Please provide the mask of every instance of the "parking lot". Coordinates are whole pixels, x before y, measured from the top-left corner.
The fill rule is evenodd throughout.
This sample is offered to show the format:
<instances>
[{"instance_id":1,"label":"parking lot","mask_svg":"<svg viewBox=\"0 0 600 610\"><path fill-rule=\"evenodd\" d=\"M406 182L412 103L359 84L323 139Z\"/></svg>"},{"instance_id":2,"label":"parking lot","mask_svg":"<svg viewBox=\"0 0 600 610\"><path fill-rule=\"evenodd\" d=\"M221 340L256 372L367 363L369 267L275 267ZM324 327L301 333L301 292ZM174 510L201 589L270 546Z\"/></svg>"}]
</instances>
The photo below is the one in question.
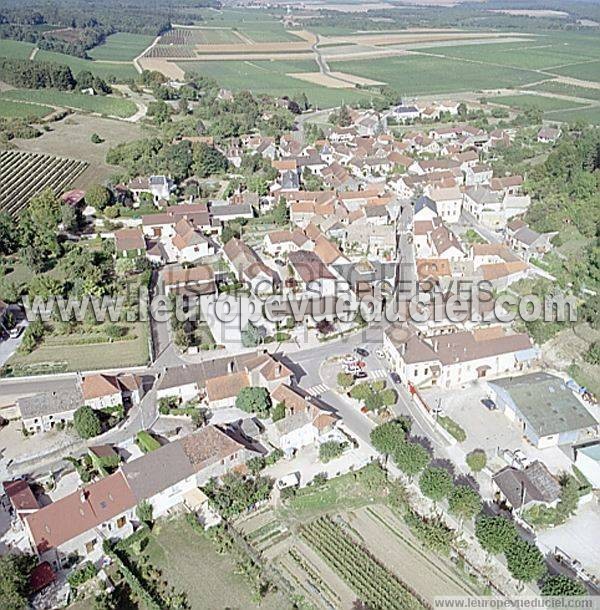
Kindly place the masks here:
<instances>
[{"instance_id":1,"label":"parking lot","mask_svg":"<svg viewBox=\"0 0 600 610\"><path fill-rule=\"evenodd\" d=\"M529 443L522 435L519 425L509 420L501 411L487 409L481 401L489 396L490 392L486 382L476 382L463 388L451 391L435 389L424 392L425 397L432 404L439 403L443 413L455 421L466 431L467 439L457 446L466 454L477 448L483 449L487 452L489 468L494 472L507 465L500 454L506 449L514 450L520 449L532 460L541 459L552 472L571 471L571 462L566 452L557 446L539 450Z\"/></svg>"}]
</instances>

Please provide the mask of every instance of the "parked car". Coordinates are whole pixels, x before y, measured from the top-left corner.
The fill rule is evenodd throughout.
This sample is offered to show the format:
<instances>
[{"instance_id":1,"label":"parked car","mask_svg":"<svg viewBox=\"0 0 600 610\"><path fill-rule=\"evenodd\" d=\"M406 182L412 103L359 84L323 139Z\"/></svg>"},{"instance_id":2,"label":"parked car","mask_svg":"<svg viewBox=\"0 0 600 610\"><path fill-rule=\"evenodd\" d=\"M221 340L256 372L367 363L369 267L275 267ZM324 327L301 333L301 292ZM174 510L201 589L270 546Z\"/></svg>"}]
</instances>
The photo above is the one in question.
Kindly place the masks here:
<instances>
[{"instance_id":1,"label":"parked car","mask_svg":"<svg viewBox=\"0 0 600 610\"><path fill-rule=\"evenodd\" d=\"M285 266L285 261L284 261L281 259L275 259L274 262L279 266Z\"/></svg>"},{"instance_id":2,"label":"parked car","mask_svg":"<svg viewBox=\"0 0 600 610\"><path fill-rule=\"evenodd\" d=\"M523 469L531 464L531 459L520 449L513 450L513 456L516 461L520 464Z\"/></svg>"},{"instance_id":3,"label":"parked car","mask_svg":"<svg viewBox=\"0 0 600 610\"><path fill-rule=\"evenodd\" d=\"M382 350L377 350L375 353L376 357L380 359L385 359L385 352Z\"/></svg>"},{"instance_id":4,"label":"parked car","mask_svg":"<svg viewBox=\"0 0 600 610\"><path fill-rule=\"evenodd\" d=\"M390 372L390 377L393 383L400 385L402 382L401 378L397 373L393 372L391 374Z\"/></svg>"},{"instance_id":5,"label":"parked car","mask_svg":"<svg viewBox=\"0 0 600 610\"><path fill-rule=\"evenodd\" d=\"M496 408L498 408L496 404L492 399L488 398L485 398L481 400L481 402L488 410L493 411L498 409Z\"/></svg>"},{"instance_id":6,"label":"parked car","mask_svg":"<svg viewBox=\"0 0 600 610\"><path fill-rule=\"evenodd\" d=\"M369 410L366 405L360 409L361 413L365 414L369 413Z\"/></svg>"},{"instance_id":7,"label":"parked car","mask_svg":"<svg viewBox=\"0 0 600 610\"><path fill-rule=\"evenodd\" d=\"M366 349L362 348L355 348L355 353L364 358L369 356L369 352Z\"/></svg>"},{"instance_id":8,"label":"parked car","mask_svg":"<svg viewBox=\"0 0 600 610\"><path fill-rule=\"evenodd\" d=\"M21 324L19 324L9 330L9 337L12 339L18 338L24 330L24 326Z\"/></svg>"},{"instance_id":9,"label":"parked car","mask_svg":"<svg viewBox=\"0 0 600 610\"><path fill-rule=\"evenodd\" d=\"M294 472L287 475L285 475L278 480L276 484L278 489L284 489L290 487L297 487L300 483L301 477L299 472Z\"/></svg>"},{"instance_id":10,"label":"parked car","mask_svg":"<svg viewBox=\"0 0 600 610\"><path fill-rule=\"evenodd\" d=\"M368 377L367 373L363 371L358 371L354 373L354 378L355 380L359 379L363 379Z\"/></svg>"}]
</instances>

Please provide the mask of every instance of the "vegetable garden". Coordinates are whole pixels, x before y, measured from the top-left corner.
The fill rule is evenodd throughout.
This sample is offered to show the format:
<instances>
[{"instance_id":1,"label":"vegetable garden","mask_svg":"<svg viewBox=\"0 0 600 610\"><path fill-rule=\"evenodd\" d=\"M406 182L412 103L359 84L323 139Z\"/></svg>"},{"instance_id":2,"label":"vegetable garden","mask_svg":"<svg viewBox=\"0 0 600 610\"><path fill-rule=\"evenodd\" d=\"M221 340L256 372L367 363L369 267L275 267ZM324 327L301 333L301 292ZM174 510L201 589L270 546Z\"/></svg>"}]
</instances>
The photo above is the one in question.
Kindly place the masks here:
<instances>
[{"instance_id":1,"label":"vegetable garden","mask_svg":"<svg viewBox=\"0 0 600 610\"><path fill-rule=\"evenodd\" d=\"M369 552L344 532L341 526L335 523L329 517L321 517L304 526L301 531L301 536L311 547L315 549L332 568L360 597L372 610L405 610L426 608L425 604L387 569L371 556Z\"/></svg>"},{"instance_id":2,"label":"vegetable garden","mask_svg":"<svg viewBox=\"0 0 600 610\"><path fill-rule=\"evenodd\" d=\"M27 204L31 198L49 188L57 195L65 191L86 168L88 163L84 161L24 151L13 150L0 152L0 210L7 212L13 216L17 215Z\"/></svg>"}]
</instances>

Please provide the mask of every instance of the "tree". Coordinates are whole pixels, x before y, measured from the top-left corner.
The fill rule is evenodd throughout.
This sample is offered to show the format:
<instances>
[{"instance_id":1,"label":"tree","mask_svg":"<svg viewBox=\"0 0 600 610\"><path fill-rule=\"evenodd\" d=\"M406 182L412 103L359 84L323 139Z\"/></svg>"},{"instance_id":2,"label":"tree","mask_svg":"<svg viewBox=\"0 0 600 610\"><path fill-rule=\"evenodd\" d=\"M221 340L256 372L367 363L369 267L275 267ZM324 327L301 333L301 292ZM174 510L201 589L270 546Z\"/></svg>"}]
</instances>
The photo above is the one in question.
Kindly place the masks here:
<instances>
[{"instance_id":1,"label":"tree","mask_svg":"<svg viewBox=\"0 0 600 610\"><path fill-rule=\"evenodd\" d=\"M326 463L341 456L344 450L344 446L342 443L335 441L326 441L320 445L319 450L319 458L321 462Z\"/></svg>"},{"instance_id":2,"label":"tree","mask_svg":"<svg viewBox=\"0 0 600 610\"><path fill-rule=\"evenodd\" d=\"M192 168L195 175L201 178L206 178L212 175L223 173L228 170L228 163L227 159L221 152L205 143L200 143L193 146L193 163Z\"/></svg>"},{"instance_id":3,"label":"tree","mask_svg":"<svg viewBox=\"0 0 600 610\"><path fill-rule=\"evenodd\" d=\"M4 610L24 610L29 607L27 600L28 588L28 578L29 574L36 564L35 558L29 555L5 554L0 559L0 606Z\"/></svg>"},{"instance_id":4,"label":"tree","mask_svg":"<svg viewBox=\"0 0 600 610\"><path fill-rule=\"evenodd\" d=\"M369 493L381 493L387 485L387 473L378 462L375 461L360 469L356 474L358 482L365 487Z\"/></svg>"},{"instance_id":5,"label":"tree","mask_svg":"<svg viewBox=\"0 0 600 610\"><path fill-rule=\"evenodd\" d=\"M5 212L0 212L0 254L7 255L14 253L18 248L19 243L18 234L14 220Z\"/></svg>"},{"instance_id":6,"label":"tree","mask_svg":"<svg viewBox=\"0 0 600 610\"><path fill-rule=\"evenodd\" d=\"M279 200L273 211L273 217L276 224L281 225L286 225L289 221L289 210L285 199L282 195Z\"/></svg>"},{"instance_id":7,"label":"tree","mask_svg":"<svg viewBox=\"0 0 600 610\"><path fill-rule=\"evenodd\" d=\"M77 432L81 437L86 439L94 437L100 434L102 430L102 425L98 414L89 406L85 405L76 410L74 414L74 425Z\"/></svg>"},{"instance_id":8,"label":"tree","mask_svg":"<svg viewBox=\"0 0 600 610\"><path fill-rule=\"evenodd\" d=\"M153 507L151 503L145 500L137 505L136 510L136 514L139 520L146 525L151 526L153 521Z\"/></svg>"},{"instance_id":9,"label":"tree","mask_svg":"<svg viewBox=\"0 0 600 610\"><path fill-rule=\"evenodd\" d=\"M485 468L487 461L487 459L485 451L480 449L475 449L466 456L466 462L470 469L474 472L478 472Z\"/></svg>"},{"instance_id":10,"label":"tree","mask_svg":"<svg viewBox=\"0 0 600 610\"><path fill-rule=\"evenodd\" d=\"M90 138L90 139L93 144L100 144L104 141L97 133L93 133Z\"/></svg>"},{"instance_id":11,"label":"tree","mask_svg":"<svg viewBox=\"0 0 600 610\"><path fill-rule=\"evenodd\" d=\"M277 403L271 412L271 417L273 422L279 421L285 417L286 408L285 407L285 403L282 401Z\"/></svg>"},{"instance_id":12,"label":"tree","mask_svg":"<svg viewBox=\"0 0 600 610\"><path fill-rule=\"evenodd\" d=\"M405 431L401 423L397 421L392 421L380 425L373 429L370 434L370 440L376 450L385 455L393 455L405 440Z\"/></svg>"},{"instance_id":13,"label":"tree","mask_svg":"<svg viewBox=\"0 0 600 610\"><path fill-rule=\"evenodd\" d=\"M584 360L589 363L593 365L600 365L600 341L596 341L591 344L587 350L584 355Z\"/></svg>"},{"instance_id":14,"label":"tree","mask_svg":"<svg viewBox=\"0 0 600 610\"><path fill-rule=\"evenodd\" d=\"M420 472L426 467L430 460L430 456L427 450L420 444L408 441L399 444L393 454L393 458L395 463L399 469L411 478Z\"/></svg>"},{"instance_id":15,"label":"tree","mask_svg":"<svg viewBox=\"0 0 600 610\"><path fill-rule=\"evenodd\" d=\"M63 226L65 231L72 232L76 231L80 228L82 221L82 217L81 213L79 209L68 204L63 204L61 207L61 222Z\"/></svg>"},{"instance_id":16,"label":"tree","mask_svg":"<svg viewBox=\"0 0 600 610\"><path fill-rule=\"evenodd\" d=\"M111 201L111 195L107 188L101 185L96 184L91 186L86 192L85 199L86 204L94 208L99 211L103 210Z\"/></svg>"},{"instance_id":17,"label":"tree","mask_svg":"<svg viewBox=\"0 0 600 610\"><path fill-rule=\"evenodd\" d=\"M535 544L521 539L517 539L505 549L505 553L508 569L512 576L520 581L525 582L537 581L547 572L543 555Z\"/></svg>"},{"instance_id":18,"label":"tree","mask_svg":"<svg viewBox=\"0 0 600 610\"><path fill-rule=\"evenodd\" d=\"M449 495L453 487L453 481L451 476L445 468L435 467L427 467L420 477L419 482L420 488L424 495L436 502L445 498Z\"/></svg>"},{"instance_id":19,"label":"tree","mask_svg":"<svg viewBox=\"0 0 600 610\"><path fill-rule=\"evenodd\" d=\"M503 552L514 543L517 537L517 532L514 523L501 516L496 516L480 515L476 521L475 534L483 549L492 554L498 554Z\"/></svg>"},{"instance_id":20,"label":"tree","mask_svg":"<svg viewBox=\"0 0 600 610\"><path fill-rule=\"evenodd\" d=\"M259 417L264 418L268 417L271 406L271 402L269 393L267 389L262 387L247 387L241 389L236 399L236 407L246 412L252 413L256 413Z\"/></svg>"},{"instance_id":21,"label":"tree","mask_svg":"<svg viewBox=\"0 0 600 610\"><path fill-rule=\"evenodd\" d=\"M459 485L454 487L449 496L449 511L461 520L466 519L471 519L482 510L482 500L478 493L470 487L466 485Z\"/></svg>"},{"instance_id":22,"label":"tree","mask_svg":"<svg viewBox=\"0 0 600 610\"><path fill-rule=\"evenodd\" d=\"M351 387L354 383L354 376L348 373L343 372L339 372L337 376L337 383L339 387L345 390Z\"/></svg>"},{"instance_id":23,"label":"tree","mask_svg":"<svg viewBox=\"0 0 600 610\"><path fill-rule=\"evenodd\" d=\"M551 575L546 578L541 589L541 594L544 596L584 596L589 594L584 584L576 580L565 575L559 574L561 575Z\"/></svg>"},{"instance_id":24,"label":"tree","mask_svg":"<svg viewBox=\"0 0 600 610\"><path fill-rule=\"evenodd\" d=\"M241 333L241 339L243 347L255 347L259 345L261 341L261 336L259 331L257 327L249 321L245 328Z\"/></svg>"},{"instance_id":25,"label":"tree","mask_svg":"<svg viewBox=\"0 0 600 610\"><path fill-rule=\"evenodd\" d=\"M467 105L463 102L461 102L458 106L457 111L458 109L458 114L461 119L465 119L467 115L468 110Z\"/></svg>"}]
</instances>

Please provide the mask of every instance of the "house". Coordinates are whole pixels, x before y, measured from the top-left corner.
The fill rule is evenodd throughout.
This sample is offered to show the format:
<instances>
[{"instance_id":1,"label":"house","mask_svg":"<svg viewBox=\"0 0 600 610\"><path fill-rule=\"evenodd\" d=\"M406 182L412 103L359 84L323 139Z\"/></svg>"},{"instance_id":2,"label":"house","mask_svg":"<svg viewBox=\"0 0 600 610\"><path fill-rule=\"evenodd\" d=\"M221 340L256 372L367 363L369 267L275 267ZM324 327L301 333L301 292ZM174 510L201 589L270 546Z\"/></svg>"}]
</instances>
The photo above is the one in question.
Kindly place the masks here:
<instances>
[{"instance_id":1,"label":"house","mask_svg":"<svg viewBox=\"0 0 600 610\"><path fill-rule=\"evenodd\" d=\"M425 193L436 205L438 214L444 222L451 223L456 223L460 218L462 206L462 194L457 185L449 188L428 188Z\"/></svg>"},{"instance_id":2,"label":"house","mask_svg":"<svg viewBox=\"0 0 600 610\"><path fill-rule=\"evenodd\" d=\"M328 266L345 262L347 262L347 259L342 253L336 244L325 237L322 235L317 237L315 241L314 253Z\"/></svg>"},{"instance_id":3,"label":"house","mask_svg":"<svg viewBox=\"0 0 600 610\"><path fill-rule=\"evenodd\" d=\"M525 222L520 219L515 219L507 224L505 232L505 237L507 244L523 257L527 261L540 258L545 254L549 252L553 247L551 241L559 232L555 232L539 233L530 228Z\"/></svg>"},{"instance_id":4,"label":"house","mask_svg":"<svg viewBox=\"0 0 600 610\"><path fill-rule=\"evenodd\" d=\"M509 377L498 379L488 383L499 409L503 411L508 418L520 427L525 437L538 448L577 443L583 430L592 429L598 434L598 422L574 393L567 387L562 379L546 373L540 372L517 377Z\"/></svg>"},{"instance_id":5,"label":"house","mask_svg":"<svg viewBox=\"0 0 600 610\"><path fill-rule=\"evenodd\" d=\"M263 247L265 252L271 256L275 257L302 249L313 249L314 245L308 237L299 229L291 230L282 230L272 231L266 234L263 240Z\"/></svg>"},{"instance_id":6,"label":"house","mask_svg":"<svg viewBox=\"0 0 600 610\"><path fill-rule=\"evenodd\" d=\"M497 289L506 289L509 285L526 277L530 266L512 252L506 245L500 244L474 244L471 248L471 258L477 275L477 279L481 279L487 282Z\"/></svg>"},{"instance_id":7,"label":"house","mask_svg":"<svg viewBox=\"0 0 600 610\"><path fill-rule=\"evenodd\" d=\"M243 388L251 387L250 376L246 370L235 373L230 373L222 376L211 378L206 381L206 396L209 408L213 410L221 408L233 407L238 395Z\"/></svg>"},{"instance_id":8,"label":"house","mask_svg":"<svg viewBox=\"0 0 600 610\"><path fill-rule=\"evenodd\" d=\"M600 440L596 440L579 445L573 447L575 466L582 472L584 476L591 484L594 489L600 489Z\"/></svg>"},{"instance_id":9,"label":"house","mask_svg":"<svg viewBox=\"0 0 600 610\"><path fill-rule=\"evenodd\" d=\"M141 382L138 377L129 373L116 375L98 374L93 374L84 376L81 381L81 386L84 402L84 404L95 409L101 409L123 405L138 404L141 398L142 387Z\"/></svg>"},{"instance_id":10,"label":"house","mask_svg":"<svg viewBox=\"0 0 600 610\"><path fill-rule=\"evenodd\" d=\"M73 385L57 391L46 392L20 398L16 404L25 429L31 434L50 431L56 426L62 426L73 420L74 412L84 404L84 398L81 388L74 382Z\"/></svg>"},{"instance_id":11,"label":"house","mask_svg":"<svg viewBox=\"0 0 600 610\"><path fill-rule=\"evenodd\" d=\"M59 570L68 565L74 555L96 562L104 555L102 545L104 540L122 539L133 532L133 522L137 502L122 472L118 471L41 508L25 517L24 523L33 551L41 561L47 561L54 569Z\"/></svg>"},{"instance_id":12,"label":"house","mask_svg":"<svg viewBox=\"0 0 600 610\"><path fill-rule=\"evenodd\" d=\"M270 390L279 383L290 383L293 376L292 371L268 353L250 353L231 357L226 357L209 360L198 363L166 368L159 377L156 387L157 391L157 401L168 396L186 402L206 393L207 380L245 371L250 375L250 385L265 387Z\"/></svg>"},{"instance_id":13,"label":"house","mask_svg":"<svg viewBox=\"0 0 600 610\"><path fill-rule=\"evenodd\" d=\"M452 261L459 261L464 259L466 255L457 237L441 222L429 235L429 245L435 258L443 258Z\"/></svg>"},{"instance_id":14,"label":"house","mask_svg":"<svg viewBox=\"0 0 600 610\"><path fill-rule=\"evenodd\" d=\"M154 517L161 517L177 506L186 503L186 499L213 477L220 477L230 471L243 468L246 461L252 457L259 457L265 450L248 442L240 435L236 436L222 428L215 426L206 426L198 431L164 445L121 467L121 471L133 495L136 504L146 501L152 505Z\"/></svg>"},{"instance_id":15,"label":"house","mask_svg":"<svg viewBox=\"0 0 600 610\"><path fill-rule=\"evenodd\" d=\"M539 131L537 135L537 141L543 143L555 143L560 137L562 133L560 129L561 128L557 128L548 126L543 126Z\"/></svg>"},{"instance_id":16,"label":"house","mask_svg":"<svg viewBox=\"0 0 600 610\"><path fill-rule=\"evenodd\" d=\"M224 245L223 252L224 256L234 269L238 281L248 284L251 290L256 294L272 293L276 291L281 283L279 274L265 264L256 252L240 239L236 238L232 238Z\"/></svg>"},{"instance_id":17,"label":"house","mask_svg":"<svg viewBox=\"0 0 600 610\"><path fill-rule=\"evenodd\" d=\"M7 501L2 503L5 510L12 510L18 518L23 519L26 515L31 514L39 509L40 505L29 484L25 479L17 479L16 480L3 482L4 495Z\"/></svg>"},{"instance_id":18,"label":"house","mask_svg":"<svg viewBox=\"0 0 600 610\"><path fill-rule=\"evenodd\" d=\"M139 228L125 228L114 232L115 244L115 256L118 258L137 258L145 255L146 249L146 245L143 233Z\"/></svg>"},{"instance_id":19,"label":"house","mask_svg":"<svg viewBox=\"0 0 600 610\"><path fill-rule=\"evenodd\" d=\"M335 272L340 275L351 289L359 297L368 296L390 295L396 284L397 265L393 262L388 263L377 260L370 261L363 259L355 263L343 263L334 266Z\"/></svg>"},{"instance_id":20,"label":"house","mask_svg":"<svg viewBox=\"0 0 600 610\"><path fill-rule=\"evenodd\" d=\"M283 403L285 407L285 416L274 423L270 434L271 442L282 450L286 456L290 456L303 447L317 443L322 443L331 438L339 419L336 415L320 407L314 402L312 397L303 395L288 385L280 384L271 394L273 404Z\"/></svg>"},{"instance_id":21,"label":"house","mask_svg":"<svg viewBox=\"0 0 600 610\"><path fill-rule=\"evenodd\" d=\"M489 166L481 164L467 166L464 171L465 175L465 185L470 186L485 184L488 184L492 178L493 174L493 169Z\"/></svg>"},{"instance_id":22,"label":"house","mask_svg":"<svg viewBox=\"0 0 600 610\"><path fill-rule=\"evenodd\" d=\"M528 335L524 333L510 333L499 326L495 326L426 337L418 332L414 325L405 323L396 322L384 330L384 348L395 370L409 387L429 387L454 388L476 380L524 370L536 360L537 354Z\"/></svg>"},{"instance_id":23,"label":"house","mask_svg":"<svg viewBox=\"0 0 600 610\"><path fill-rule=\"evenodd\" d=\"M420 113L419 109L415 106L407 106L399 105L393 109L393 113L392 116L398 121L403 123L409 121L417 119L420 117Z\"/></svg>"},{"instance_id":24,"label":"house","mask_svg":"<svg viewBox=\"0 0 600 610\"><path fill-rule=\"evenodd\" d=\"M522 469L511 467L504 468L492 476L492 488L496 491L497 499L516 510L528 508L537 505L548 507L554 507L559 503L561 492L561 486L559 482L541 461L537 460Z\"/></svg>"},{"instance_id":25,"label":"house","mask_svg":"<svg viewBox=\"0 0 600 610\"><path fill-rule=\"evenodd\" d=\"M154 204L158 205L161 200L168 201L173 189L173 182L167 176L161 175L152 175L147 178L143 177L138 177L130 181L127 186L128 190L132 193L135 201L139 207L139 203L143 198L143 194L147 195Z\"/></svg>"},{"instance_id":26,"label":"house","mask_svg":"<svg viewBox=\"0 0 600 610\"><path fill-rule=\"evenodd\" d=\"M397 259L397 238L395 225L368 225L352 224L348 226L345 237L343 241L346 256L354 259L367 257L371 259L378 259L388 262Z\"/></svg>"},{"instance_id":27,"label":"house","mask_svg":"<svg viewBox=\"0 0 600 610\"><path fill-rule=\"evenodd\" d=\"M250 219L254 217L254 211L251 203L234 203L230 204L225 202L218 204L214 201L210 207L210 214L213 221L226 222L237 219Z\"/></svg>"},{"instance_id":28,"label":"house","mask_svg":"<svg viewBox=\"0 0 600 610\"><path fill-rule=\"evenodd\" d=\"M330 296L336 294L336 277L328 268L319 256L313 252L307 251L298 251L289 253L288 259L295 276L298 278L304 291L312 293L316 296Z\"/></svg>"},{"instance_id":29,"label":"house","mask_svg":"<svg viewBox=\"0 0 600 610\"><path fill-rule=\"evenodd\" d=\"M166 296L173 294L182 296L193 297L201 296L216 293L216 288L214 272L210 265L195 265L197 266L184 268L176 267L167 267L162 272L162 279L165 289Z\"/></svg>"}]
</instances>

